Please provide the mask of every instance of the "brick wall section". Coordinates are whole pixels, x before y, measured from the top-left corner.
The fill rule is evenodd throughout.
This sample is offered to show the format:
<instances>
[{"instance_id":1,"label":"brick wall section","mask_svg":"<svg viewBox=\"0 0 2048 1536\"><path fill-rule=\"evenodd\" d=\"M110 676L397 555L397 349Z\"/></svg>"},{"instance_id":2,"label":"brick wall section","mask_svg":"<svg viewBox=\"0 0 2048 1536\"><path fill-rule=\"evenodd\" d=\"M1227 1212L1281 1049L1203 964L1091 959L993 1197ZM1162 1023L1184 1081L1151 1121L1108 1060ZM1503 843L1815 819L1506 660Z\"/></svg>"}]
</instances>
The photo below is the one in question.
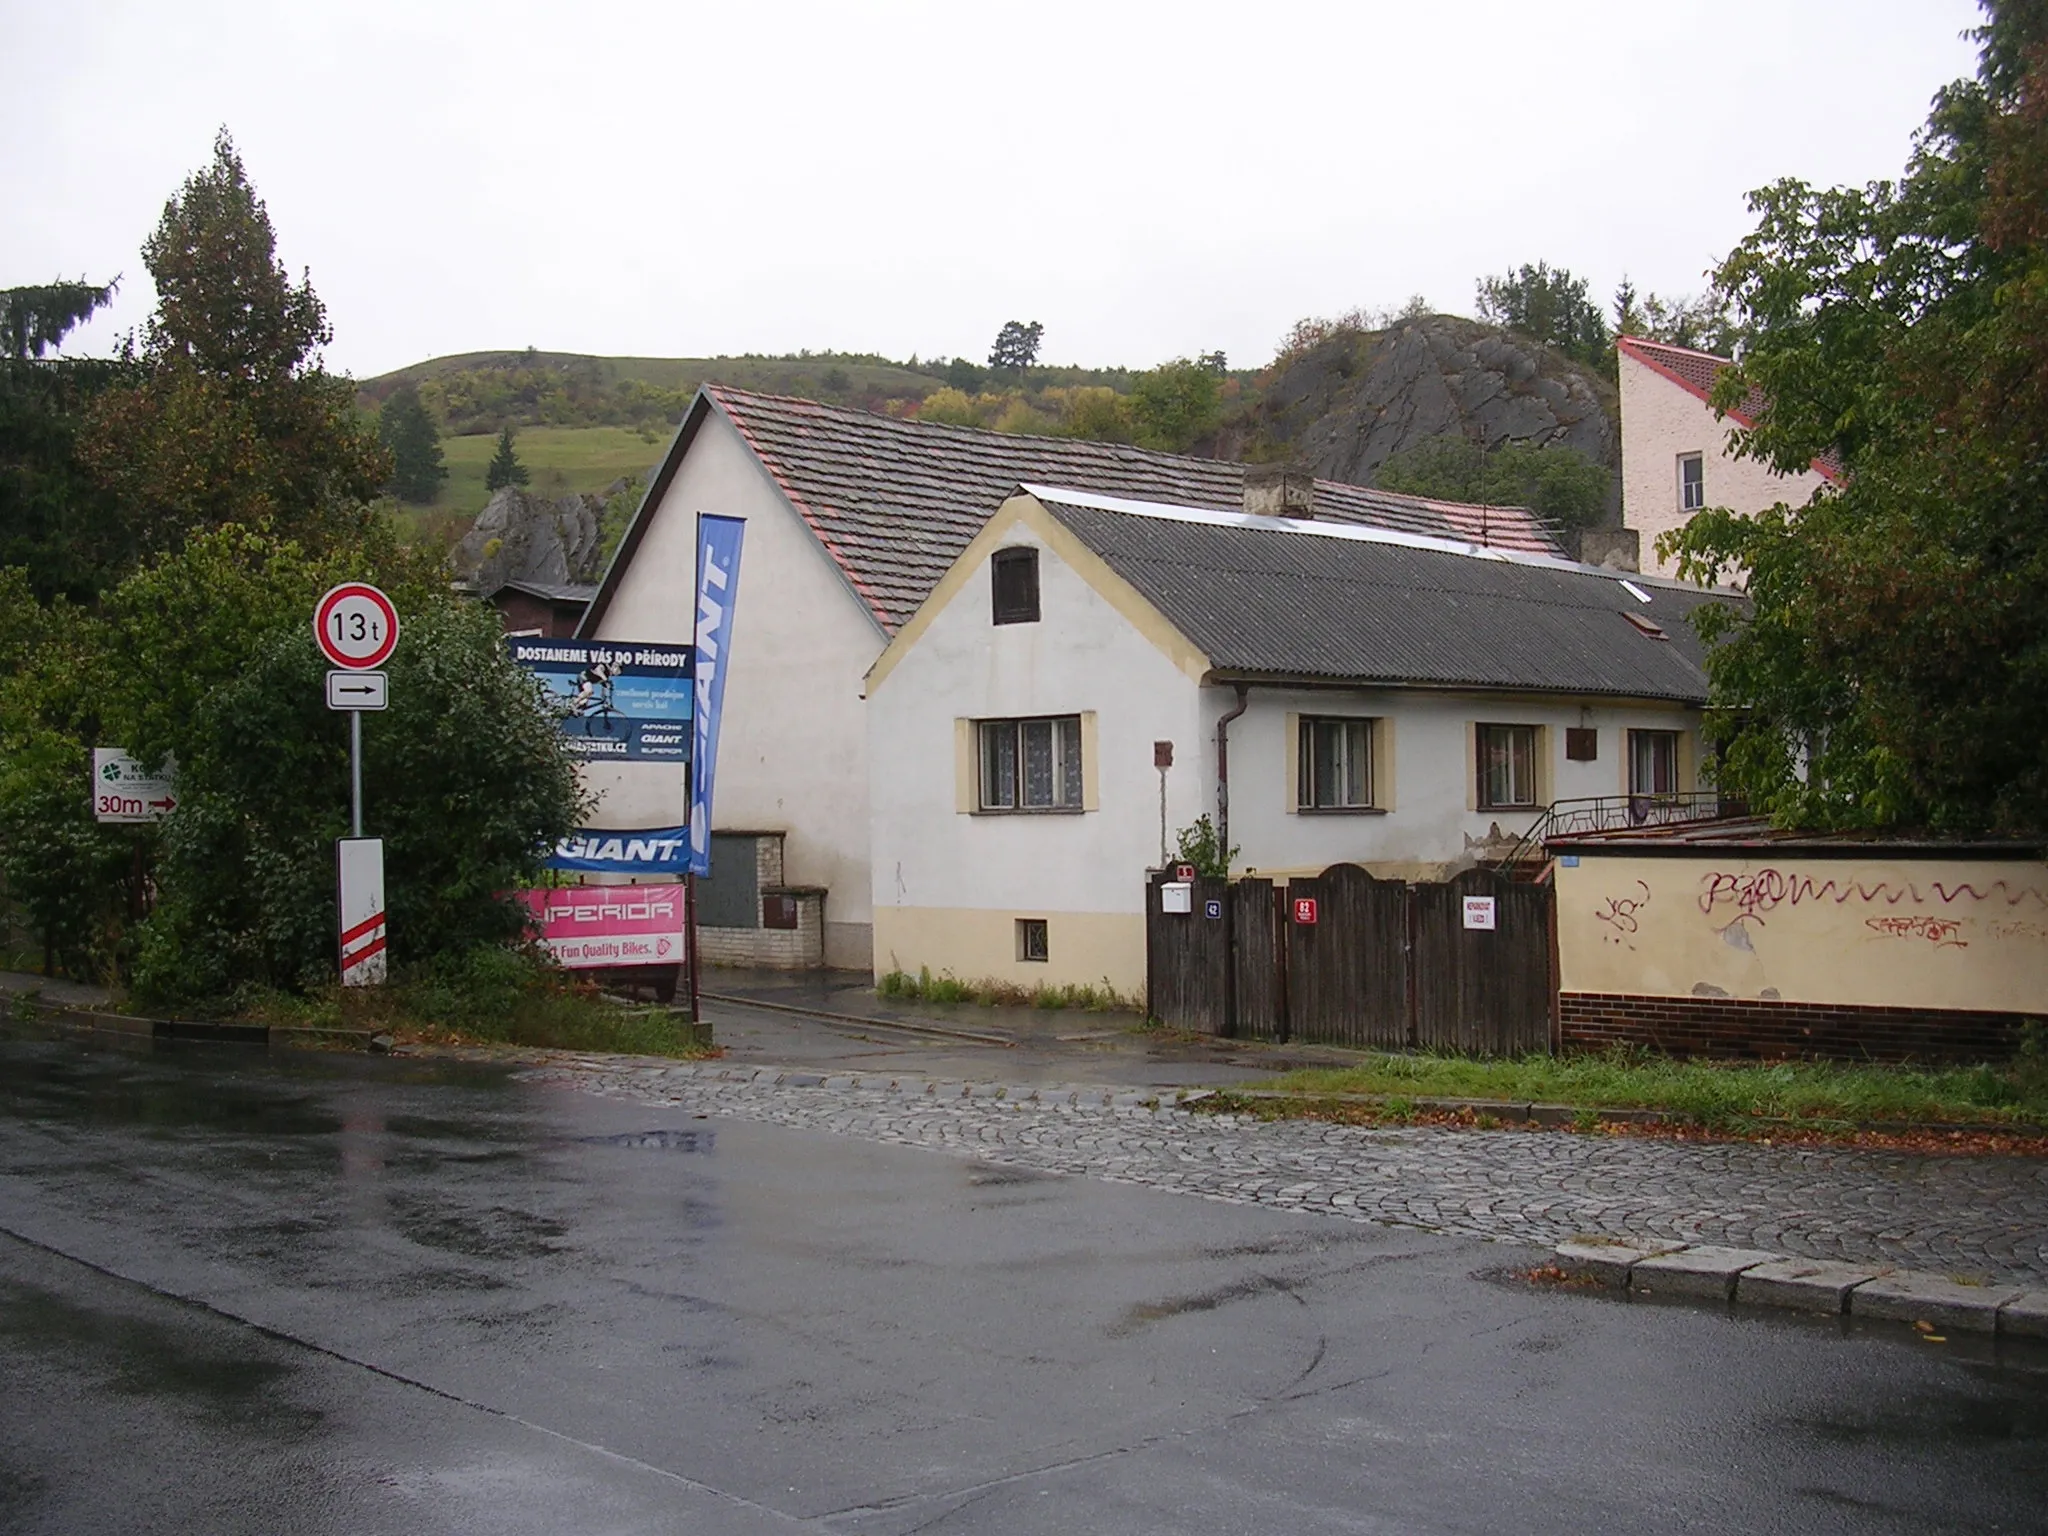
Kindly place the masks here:
<instances>
[{"instance_id":1,"label":"brick wall section","mask_svg":"<svg viewBox=\"0 0 2048 1536\"><path fill-rule=\"evenodd\" d=\"M1708 997L1656 996L1563 992L1558 996L1561 1033L1565 1049L1596 1049L1617 1044L1646 1047L1678 1056L1778 1059L1791 1058L1896 1061L1978 1061L2008 1058L2015 1050L2026 1018L2011 1014Z\"/></svg>"},{"instance_id":2,"label":"brick wall section","mask_svg":"<svg viewBox=\"0 0 2048 1536\"><path fill-rule=\"evenodd\" d=\"M796 895L798 926L793 929L699 927L698 950L701 963L708 965L727 965L799 970L823 967L823 931L824 895L812 891Z\"/></svg>"}]
</instances>

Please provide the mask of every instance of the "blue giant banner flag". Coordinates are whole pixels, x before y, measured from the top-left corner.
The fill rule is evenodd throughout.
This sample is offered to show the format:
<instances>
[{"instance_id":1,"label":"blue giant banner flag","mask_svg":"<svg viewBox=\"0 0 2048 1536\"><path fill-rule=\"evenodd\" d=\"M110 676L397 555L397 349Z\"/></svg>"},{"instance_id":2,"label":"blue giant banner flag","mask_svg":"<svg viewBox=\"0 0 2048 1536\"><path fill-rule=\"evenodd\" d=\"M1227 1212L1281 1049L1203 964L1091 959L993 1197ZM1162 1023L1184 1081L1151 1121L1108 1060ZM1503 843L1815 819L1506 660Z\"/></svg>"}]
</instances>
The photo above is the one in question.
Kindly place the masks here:
<instances>
[{"instance_id":1,"label":"blue giant banner flag","mask_svg":"<svg viewBox=\"0 0 2048 1536\"><path fill-rule=\"evenodd\" d=\"M691 743L693 651L690 644L549 638L520 636L507 638L513 660L530 672L563 711L560 726L571 754L582 760L649 760L682 763L690 759Z\"/></svg>"},{"instance_id":2,"label":"blue giant banner flag","mask_svg":"<svg viewBox=\"0 0 2048 1536\"><path fill-rule=\"evenodd\" d=\"M737 595L744 519L702 513L698 517L695 704L693 720L693 766L689 822L691 837L690 870L695 875L709 875L712 808L717 748L725 678L730 655L733 615Z\"/></svg>"},{"instance_id":3,"label":"blue giant banner flag","mask_svg":"<svg viewBox=\"0 0 2048 1536\"><path fill-rule=\"evenodd\" d=\"M689 859L687 828L677 826L623 830L585 828L562 840L544 862L547 869L592 873L618 873L644 875L679 875L687 871Z\"/></svg>"}]
</instances>

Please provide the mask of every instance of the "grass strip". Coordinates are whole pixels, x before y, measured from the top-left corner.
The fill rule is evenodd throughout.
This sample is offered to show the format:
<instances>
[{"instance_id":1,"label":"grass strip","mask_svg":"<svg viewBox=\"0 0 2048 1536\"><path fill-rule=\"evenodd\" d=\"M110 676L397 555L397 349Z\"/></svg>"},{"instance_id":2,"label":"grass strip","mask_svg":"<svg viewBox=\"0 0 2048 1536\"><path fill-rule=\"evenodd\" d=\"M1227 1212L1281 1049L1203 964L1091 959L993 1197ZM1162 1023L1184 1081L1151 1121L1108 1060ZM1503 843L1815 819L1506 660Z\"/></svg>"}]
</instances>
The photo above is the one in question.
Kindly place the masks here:
<instances>
[{"instance_id":1,"label":"grass strip","mask_svg":"<svg viewBox=\"0 0 2048 1536\"><path fill-rule=\"evenodd\" d=\"M1257 1085L1307 1099L1364 1094L1389 1099L1438 1098L1563 1105L1588 1109L1654 1109L1685 1116L1702 1125L1726 1127L1754 1120L1959 1125L2048 1124L2048 1052L2032 1034L2014 1061L2000 1065L1931 1067L1823 1062L1740 1063L1673 1059L1636 1051L1488 1060L1429 1054L1375 1054L1344 1068L1315 1068L1288 1073Z\"/></svg>"}]
</instances>

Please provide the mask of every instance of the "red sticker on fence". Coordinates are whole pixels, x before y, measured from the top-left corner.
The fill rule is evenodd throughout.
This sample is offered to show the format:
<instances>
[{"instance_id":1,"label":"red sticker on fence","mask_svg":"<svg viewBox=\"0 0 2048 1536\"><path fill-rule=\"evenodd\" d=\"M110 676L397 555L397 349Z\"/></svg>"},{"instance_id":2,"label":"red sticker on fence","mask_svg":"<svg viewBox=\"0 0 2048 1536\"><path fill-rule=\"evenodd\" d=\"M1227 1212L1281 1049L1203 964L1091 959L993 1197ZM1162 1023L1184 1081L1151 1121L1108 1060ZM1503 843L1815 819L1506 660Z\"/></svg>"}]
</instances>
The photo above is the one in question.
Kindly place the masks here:
<instances>
[{"instance_id":1,"label":"red sticker on fence","mask_svg":"<svg viewBox=\"0 0 2048 1536\"><path fill-rule=\"evenodd\" d=\"M1175 873L1175 879L1182 883L1192 883L1197 877L1196 867L1191 864L1182 863L1176 866Z\"/></svg>"},{"instance_id":2,"label":"red sticker on fence","mask_svg":"<svg viewBox=\"0 0 2048 1536\"><path fill-rule=\"evenodd\" d=\"M1293 903L1293 919L1296 924L1305 925L1315 925L1318 920L1318 903L1316 898L1296 898Z\"/></svg>"}]
</instances>

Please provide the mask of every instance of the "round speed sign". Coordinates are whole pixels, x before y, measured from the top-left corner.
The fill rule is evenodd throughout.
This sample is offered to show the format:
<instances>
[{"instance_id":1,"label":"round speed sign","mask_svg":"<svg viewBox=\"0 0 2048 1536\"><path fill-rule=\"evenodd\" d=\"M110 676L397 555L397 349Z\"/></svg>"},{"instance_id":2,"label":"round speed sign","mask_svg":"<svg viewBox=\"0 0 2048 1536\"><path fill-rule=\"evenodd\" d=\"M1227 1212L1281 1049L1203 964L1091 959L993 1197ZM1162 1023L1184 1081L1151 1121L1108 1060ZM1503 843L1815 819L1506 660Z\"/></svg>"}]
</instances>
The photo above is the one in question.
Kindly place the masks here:
<instances>
[{"instance_id":1,"label":"round speed sign","mask_svg":"<svg viewBox=\"0 0 2048 1536\"><path fill-rule=\"evenodd\" d=\"M380 590L367 584L351 582L335 586L319 601L314 618L314 632L322 652L335 667L354 670L375 669L393 654L398 636L398 618L392 601Z\"/></svg>"}]
</instances>

